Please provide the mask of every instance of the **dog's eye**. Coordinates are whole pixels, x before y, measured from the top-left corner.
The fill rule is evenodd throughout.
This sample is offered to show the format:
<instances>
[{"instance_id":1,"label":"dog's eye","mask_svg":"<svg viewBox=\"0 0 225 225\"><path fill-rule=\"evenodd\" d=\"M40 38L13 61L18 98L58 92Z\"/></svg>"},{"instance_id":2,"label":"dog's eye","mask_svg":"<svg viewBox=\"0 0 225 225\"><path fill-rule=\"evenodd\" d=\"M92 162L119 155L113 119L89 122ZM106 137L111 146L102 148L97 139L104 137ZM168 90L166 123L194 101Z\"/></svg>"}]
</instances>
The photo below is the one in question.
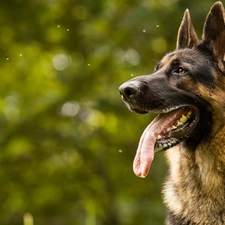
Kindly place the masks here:
<instances>
[{"instance_id":1,"label":"dog's eye","mask_svg":"<svg viewBox=\"0 0 225 225\"><path fill-rule=\"evenodd\" d=\"M178 67L174 72L180 75L182 75L186 73L186 70L181 67Z\"/></svg>"}]
</instances>

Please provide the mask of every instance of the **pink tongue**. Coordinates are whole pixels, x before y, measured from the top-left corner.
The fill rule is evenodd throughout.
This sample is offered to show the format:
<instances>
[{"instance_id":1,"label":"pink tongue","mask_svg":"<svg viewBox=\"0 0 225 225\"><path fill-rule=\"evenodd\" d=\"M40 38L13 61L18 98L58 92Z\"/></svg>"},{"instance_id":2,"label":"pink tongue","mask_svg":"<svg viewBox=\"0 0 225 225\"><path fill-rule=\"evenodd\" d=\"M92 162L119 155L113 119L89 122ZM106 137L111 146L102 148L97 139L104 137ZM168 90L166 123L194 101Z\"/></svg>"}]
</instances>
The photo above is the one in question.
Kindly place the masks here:
<instances>
[{"instance_id":1,"label":"pink tongue","mask_svg":"<svg viewBox=\"0 0 225 225\"><path fill-rule=\"evenodd\" d=\"M176 110L166 114L162 114L156 117L147 127L143 133L140 139L138 147L135 158L134 157L133 168L134 172L138 177L142 177L143 178L147 176L152 162L154 158L154 148L158 135L165 131L174 124L174 120L175 121L180 118L180 117L184 111L185 110Z\"/></svg>"}]
</instances>

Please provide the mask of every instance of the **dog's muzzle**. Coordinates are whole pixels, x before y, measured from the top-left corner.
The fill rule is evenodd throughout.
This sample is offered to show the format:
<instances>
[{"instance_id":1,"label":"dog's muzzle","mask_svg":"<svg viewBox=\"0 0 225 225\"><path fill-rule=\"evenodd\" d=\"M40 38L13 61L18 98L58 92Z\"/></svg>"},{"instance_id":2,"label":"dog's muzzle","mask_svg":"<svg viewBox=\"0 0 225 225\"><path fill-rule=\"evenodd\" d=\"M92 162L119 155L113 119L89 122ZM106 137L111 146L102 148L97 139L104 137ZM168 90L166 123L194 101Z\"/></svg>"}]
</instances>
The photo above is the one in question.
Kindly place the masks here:
<instances>
[{"instance_id":1,"label":"dog's muzzle","mask_svg":"<svg viewBox=\"0 0 225 225\"><path fill-rule=\"evenodd\" d=\"M141 85L139 81L130 81L123 83L119 88L120 93L123 100L129 102L133 100L134 99L136 99L139 93L140 89L140 85Z\"/></svg>"},{"instance_id":2,"label":"dog's muzzle","mask_svg":"<svg viewBox=\"0 0 225 225\"><path fill-rule=\"evenodd\" d=\"M141 81L137 80L131 80L122 84L119 88L119 89L121 96L122 99L130 110L133 112L140 114L144 114L148 113L149 110L147 109L145 104L143 104L143 98L144 94L143 89L143 84Z\"/></svg>"}]
</instances>

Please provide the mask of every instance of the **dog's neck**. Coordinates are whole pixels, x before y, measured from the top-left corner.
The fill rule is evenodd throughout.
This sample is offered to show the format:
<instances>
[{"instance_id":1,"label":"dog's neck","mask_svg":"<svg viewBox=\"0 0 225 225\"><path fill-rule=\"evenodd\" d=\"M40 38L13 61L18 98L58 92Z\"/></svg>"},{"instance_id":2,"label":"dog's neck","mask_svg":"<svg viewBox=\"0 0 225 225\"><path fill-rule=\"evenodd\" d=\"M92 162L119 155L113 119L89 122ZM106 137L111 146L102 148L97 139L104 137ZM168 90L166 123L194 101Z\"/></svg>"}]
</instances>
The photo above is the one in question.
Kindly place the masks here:
<instances>
[{"instance_id":1,"label":"dog's neck","mask_svg":"<svg viewBox=\"0 0 225 225\"><path fill-rule=\"evenodd\" d=\"M224 209L225 189L224 191L225 181L225 127L216 133L210 144L201 143L196 149L195 151L186 149L182 144L168 150L167 149L166 155L169 165L169 178L165 185L164 198L166 204L171 212L178 215L184 216L188 215L191 211L195 210L199 211L198 215L203 215L198 217L198 220L205 220L205 215L211 215L214 211L213 217L219 217L222 215L214 215L221 210L221 204ZM207 204L214 207L209 209L203 206L207 205ZM208 204L207 200L215 203L212 204ZM195 201L193 201L193 196L194 196ZM225 211L223 216L225 217ZM197 223L199 221L193 221ZM190 202L189 199L192 199ZM174 204L170 203L174 202Z\"/></svg>"}]
</instances>

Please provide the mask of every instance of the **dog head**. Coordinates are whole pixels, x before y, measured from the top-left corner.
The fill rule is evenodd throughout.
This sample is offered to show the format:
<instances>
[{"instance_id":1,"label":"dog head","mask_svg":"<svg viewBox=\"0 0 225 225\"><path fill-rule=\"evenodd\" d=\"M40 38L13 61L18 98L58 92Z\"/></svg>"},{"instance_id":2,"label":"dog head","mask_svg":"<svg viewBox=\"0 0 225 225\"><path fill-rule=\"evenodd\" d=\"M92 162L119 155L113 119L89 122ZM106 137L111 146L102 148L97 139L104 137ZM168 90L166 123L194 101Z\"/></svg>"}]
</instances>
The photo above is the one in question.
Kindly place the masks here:
<instances>
[{"instance_id":1,"label":"dog head","mask_svg":"<svg viewBox=\"0 0 225 225\"><path fill-rule=\"evenodd\" d=\"M224 56L225 52L225 14L223 6L221 2L217 2L212 7L206 19L204 26L202 40L199 40L192 24L190 14L188 10L186 10L178 32L177 45L175 51L164 56L162 60L156 65L154 73L150 75L139 76L122 84L119 89L122 99L131 111L141 114L146 114L149 112L155 112L159 114L146 129L140 141L136 156L134 162L134 170L137 176L146 176L154 156L154 151L159 151L166 150L182 142L195 148L202 139L216 128L212 128L213 121L220 121L224 114L221 105L225 106L225 91L223 86L224 82L225 68Z\"/></svg>"}]
</instances>

